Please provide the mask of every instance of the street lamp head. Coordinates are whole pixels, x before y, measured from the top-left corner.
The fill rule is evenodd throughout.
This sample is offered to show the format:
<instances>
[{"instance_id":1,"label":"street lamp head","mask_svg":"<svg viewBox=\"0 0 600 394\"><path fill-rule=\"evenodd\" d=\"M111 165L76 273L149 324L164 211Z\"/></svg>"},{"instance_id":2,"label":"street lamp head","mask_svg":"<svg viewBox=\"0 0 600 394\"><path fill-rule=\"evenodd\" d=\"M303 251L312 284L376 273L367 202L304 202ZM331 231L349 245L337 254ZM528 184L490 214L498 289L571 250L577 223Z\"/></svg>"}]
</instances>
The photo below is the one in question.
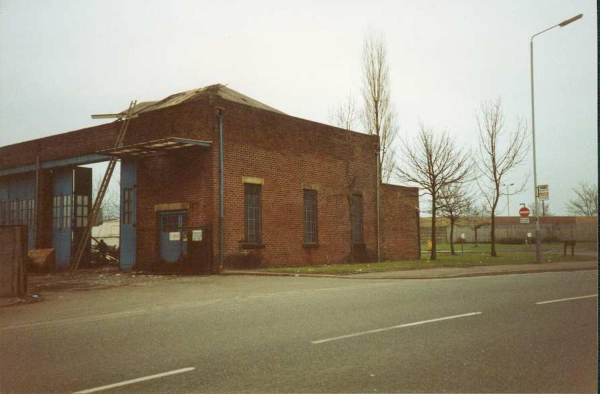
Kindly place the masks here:
<instances>
[{"instance_id":1,"label":"street lamp head","mask_svg":"<svg viewBox=\"0 0 600 394\"><path fill-rule=\"evenodd\" d=\"M560 27L564 27L569 24L578 20L582 18L583 14L578 14L578 15L571 18L560 23L559 25Z\"/></svg>"}]
</instances>

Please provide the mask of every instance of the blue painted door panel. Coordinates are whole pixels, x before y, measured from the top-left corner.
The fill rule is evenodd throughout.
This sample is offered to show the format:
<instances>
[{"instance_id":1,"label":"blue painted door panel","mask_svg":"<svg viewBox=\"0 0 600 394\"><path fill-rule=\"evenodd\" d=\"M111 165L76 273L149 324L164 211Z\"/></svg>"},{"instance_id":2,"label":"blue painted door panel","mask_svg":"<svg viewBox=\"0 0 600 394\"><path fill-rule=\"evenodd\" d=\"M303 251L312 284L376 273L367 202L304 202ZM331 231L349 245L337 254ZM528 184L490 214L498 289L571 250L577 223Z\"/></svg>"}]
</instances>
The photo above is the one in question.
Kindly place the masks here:
<instances>
[{"instance_id":1,"label":"blue painted door panel","mask_svg":"<svg viewBox=\"0 0 600 394\"><path fill-rule=\"evenodd\" d=\"M187 213L184 211L176 212L161 212L159 215L159 223L160 261L169 264L181 262L187 254L187 245L185 229L186 223L186 217Z\"/></svg>"},{"instance_id":2,"label":"blue painted door panel","mask_svg":"<svg viewBox=\"0 0 600 394\"><path fill-rule=\"evenodd\" d=\"M6 210L10 206L10 202L17 201L18 207L18 213L16 219L10 215L10 211L4 211L3 224L28 225L28 247L32 250L35 246L35 236L36 232L35 219L35 200L36 196L35 190L36 180L34 172L24 174L20 174L17 176L3 178L0 182L0 200L6 203Z\"/></svg>"},{"instance_id":3,"label":"blue painted door panel","mask_svg":"<svg viewBox=\"0 0 600 394\"><path fill-rule=\"evenodd\" d=\"M121 201L120 205L121 209L120 216L120 241L119 245L120 249L120 269L130 269L135 265L136 259L136 226L137 220L136 209L137 205L136 201L137 191L137 161L124 159L121 162Z\"/></svg>"},{"instance_id":4,"label":"blue painted door panel","mask_svg":"<svg viewBox=\"0 0 600 394\"><path fill-rule=\"evenodd\" d=\"M72 203L73 181L73 169L61 169L54 171L53 188L53 229L52 246L55 250L57 267L61 269L69 268L71 259L72 241Z\"/></svg>"},{"instance_id":5,"label":"blue painted door panel","mask_svg":"<svg viewBox=\"0 0 600 394\"><path fill-rule=\"evenodd\" d=\"M92 196L92 168L76 167L73 172L73 198L72 243L72 252L75 253L84 235L87 224L90 209L90 204ZM90 263L91 249L91 239L89 239L84 250L82 257L79 263L79 267L88 267Z\"/></svg>"}]
</instances>

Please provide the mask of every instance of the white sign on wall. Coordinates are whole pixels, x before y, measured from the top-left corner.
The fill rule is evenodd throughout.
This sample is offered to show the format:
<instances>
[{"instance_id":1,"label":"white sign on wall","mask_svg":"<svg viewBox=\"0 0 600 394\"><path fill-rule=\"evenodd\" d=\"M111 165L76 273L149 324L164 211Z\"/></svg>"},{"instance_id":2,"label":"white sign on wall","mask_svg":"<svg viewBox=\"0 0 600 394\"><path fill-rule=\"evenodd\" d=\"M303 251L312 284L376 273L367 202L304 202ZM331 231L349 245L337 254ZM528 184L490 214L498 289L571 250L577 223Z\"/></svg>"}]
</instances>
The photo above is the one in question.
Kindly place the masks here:
<instances>
[{"instance_id":1,"label":"white sign on wall","mask_svg":"<svg viewBox=\"0 0 600 394\"><path fill-rule=\"evenodd\" d=\"M198 241L202 241L202 229L192 230L192 241L196 242Z\"/></svg>"}]
</instances>

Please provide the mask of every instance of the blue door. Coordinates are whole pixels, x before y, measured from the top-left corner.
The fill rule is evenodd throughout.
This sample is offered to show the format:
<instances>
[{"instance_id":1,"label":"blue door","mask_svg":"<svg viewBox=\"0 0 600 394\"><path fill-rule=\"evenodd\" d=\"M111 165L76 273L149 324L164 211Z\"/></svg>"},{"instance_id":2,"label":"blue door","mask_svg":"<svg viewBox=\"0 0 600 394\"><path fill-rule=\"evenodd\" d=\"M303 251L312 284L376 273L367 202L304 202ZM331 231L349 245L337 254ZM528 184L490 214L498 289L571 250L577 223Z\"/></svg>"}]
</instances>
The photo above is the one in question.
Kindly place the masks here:
<instances>
[{"instance_id":1,"label":"blue door","mask_svg":"<svg viewBox=\"0 0 600 394\"><path fill-rule=\"evenodd\" d=\"M35 192L36 181L34 171L26 174L20 174L16 176L3 178L0 182L0 202L2 200L0 224L24 225L28 226L28 249L35 249L36 226L35 219L36 190Z\"/></svg>"},{"instance_id":2,"label":"blue door","mask_svg":"<svg viewBox=\"0 0 600 394\"><path fill-rule=\"evenodd\" d=\"M55 250L57 267L60 269L67 269L70 265L72 245L72 232L73 208L72 202L73 184L73 169L63 169L61 170L55 170L54 174L53 191L53 211L52 225L53 229L52 246Z\"/></svg>"},{"instance_id":3,"label":"blue door","mask_svg":"<svg viewBox=\"0 0 600 394\"><path fill-rule=\"evenodd\" d=\"M159 221L159 236L160 260L165 268L173 266L177 263L182 263L187 254L187 236L185 231L187 218L187 211L171 211L169 212L160 212L158 217ZM165 263L168 267L164 266Z\"/></svg>"},{"instance_id":4,"label":"blue door","mask_svg":"<svg viewBox=\"0 0 600 394\"><path fill-rule=\"evenodd\" d=\"M121 162L121 204L120 241L119 245L120 251L120 268L126 270L130 269L135 265L136 259L136 202L137 162L132 160L123 159Z\"/></svg>"}]
</instances>

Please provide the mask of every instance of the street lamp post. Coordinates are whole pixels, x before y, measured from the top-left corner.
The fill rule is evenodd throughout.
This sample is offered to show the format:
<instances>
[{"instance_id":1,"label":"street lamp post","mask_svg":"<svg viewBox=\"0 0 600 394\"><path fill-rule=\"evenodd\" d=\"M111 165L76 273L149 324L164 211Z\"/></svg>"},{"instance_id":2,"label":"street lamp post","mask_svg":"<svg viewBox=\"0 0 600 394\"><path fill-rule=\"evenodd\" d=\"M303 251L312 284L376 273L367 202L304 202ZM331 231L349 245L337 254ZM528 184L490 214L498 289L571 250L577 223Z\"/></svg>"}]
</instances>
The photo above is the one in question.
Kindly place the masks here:
<instances>
[{"instance_id":1,"label":"street lamp post","mask_svg":"<svg viewBox=\"0 0 600 394\"><path fill-rule=\"evenodd\" d=\"M510 186L514 186L514 183L509 183L511 184L502 184L502 186L506 186L507 205L507 217L510 217L510 201L509 188Z\"/></svg>"},{"instance_id":2,"label":"street lamp post","mask_svg":"<svg viewBox=\"0 0 600 394\"><path fill-rule=\"evenodd\" d=\"M531 98L532 120L533 155L534 181L534 200L536 224L535 228L536 248L536 259L537 263L541 263L541 246L539 220L538 199L538 193L536 161L535 125L534 85L534 72L533 49L533 38L556 27L563 27L583 17L583 14L579 14L558 24L537 33L532 36L530 42L530 61L531 83Z\"/></svg>"},{"instance_id":3,"label":"street lamp post","mask_svg":"<svg viewBox=\"0 0 600 394\"><path fill-rule=\"evenodd\" d=\"M502 186L506 186L507 206L507 217L510 217L510 202L509 187L514 185L514 183L509 183L511 184L502 184ZM509 237L509 231L510 225L509 221L507 221L506 226L506 235L508 239Z\"/></svg>"}]
</instances>

